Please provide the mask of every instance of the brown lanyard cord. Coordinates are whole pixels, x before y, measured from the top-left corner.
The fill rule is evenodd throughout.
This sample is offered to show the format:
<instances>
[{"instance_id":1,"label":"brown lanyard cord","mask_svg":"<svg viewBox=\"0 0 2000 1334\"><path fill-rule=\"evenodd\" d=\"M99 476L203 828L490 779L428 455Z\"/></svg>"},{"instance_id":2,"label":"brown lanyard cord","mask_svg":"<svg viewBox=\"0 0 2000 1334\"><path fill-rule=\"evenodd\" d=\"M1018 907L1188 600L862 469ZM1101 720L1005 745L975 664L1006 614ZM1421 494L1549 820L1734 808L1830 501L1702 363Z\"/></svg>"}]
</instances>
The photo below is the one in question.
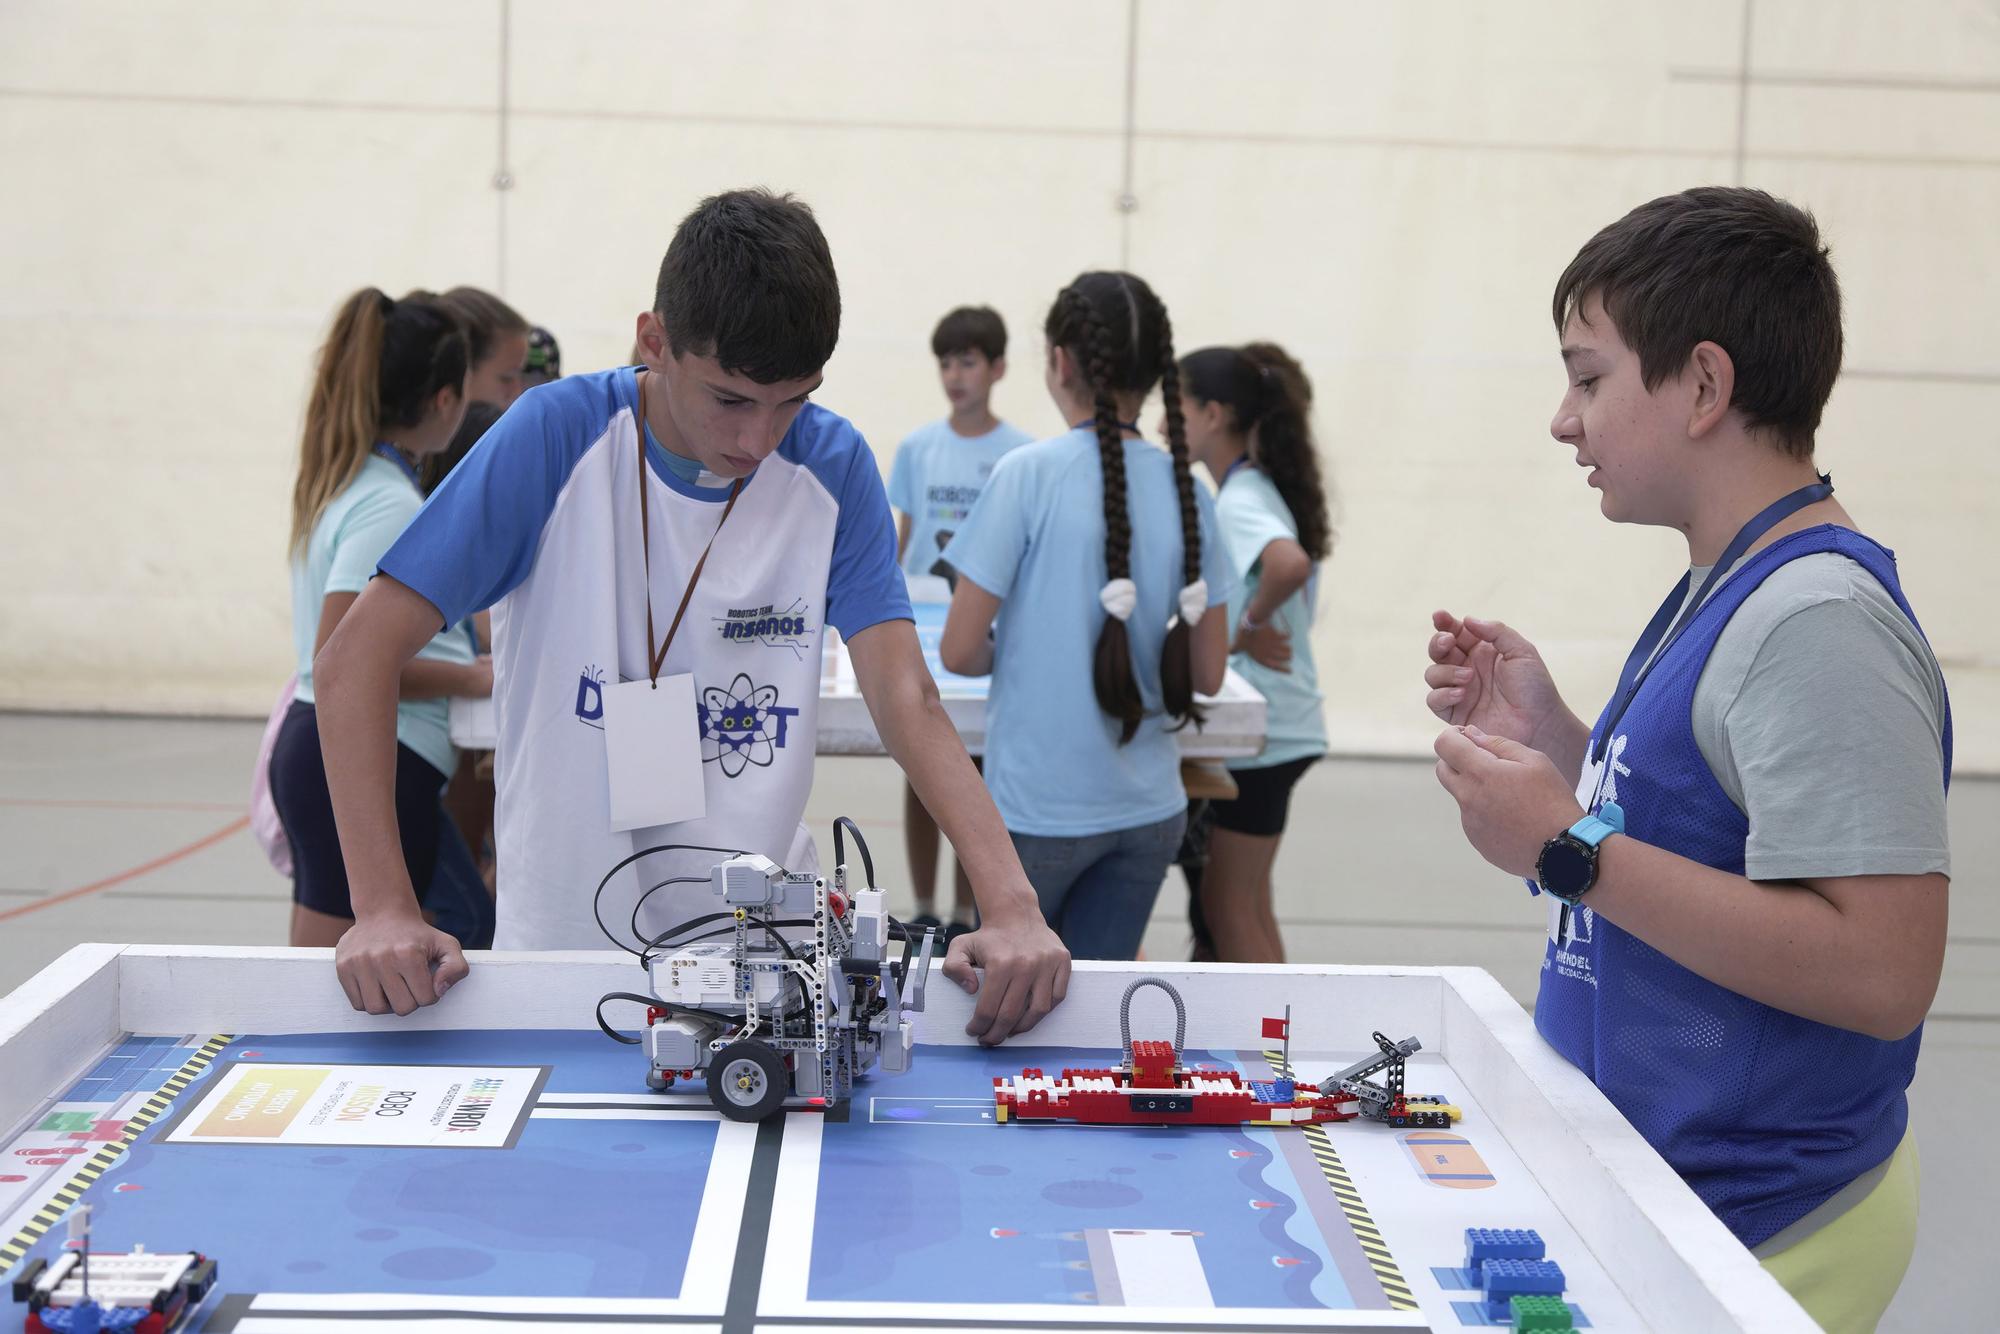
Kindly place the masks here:
<instances>
[{"instance_id":1,"label":"brown lanyard cord","mask_svg":"<svg viewBox=\"0 0 2000 1334\"><path fill-rule=\"evenodd\" d=\"M638 451L638 475L647 613L647 645L649 652L649 679L656 690L657 679L705 566L706 560L744 485L744 478L735 479L719 521L691 574L664 641L654 648L655 636L650 584L650 530L647 476L649 467L646 452L645 378L641 376L638 388L639 409L637 427Z\"/></svg>"}]
</instances>

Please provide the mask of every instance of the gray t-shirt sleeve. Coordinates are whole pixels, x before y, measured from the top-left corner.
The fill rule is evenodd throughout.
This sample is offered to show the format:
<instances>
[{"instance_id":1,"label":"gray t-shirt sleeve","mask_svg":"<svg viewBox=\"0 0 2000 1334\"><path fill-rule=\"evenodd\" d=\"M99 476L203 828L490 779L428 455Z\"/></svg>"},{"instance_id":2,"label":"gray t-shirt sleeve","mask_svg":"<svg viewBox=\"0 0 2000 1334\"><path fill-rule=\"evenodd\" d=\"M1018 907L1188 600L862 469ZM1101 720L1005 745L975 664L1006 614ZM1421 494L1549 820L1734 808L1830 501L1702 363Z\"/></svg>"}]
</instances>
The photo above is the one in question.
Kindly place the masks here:
<instances>
[{"instance_id":1,"label":"gray t-shirt sleeve","mask_svg":"<svg viewBox=\"0 0 2000 1334\"><path fill-rule=\"evenodd\" d=\"M1950 872L1941 748L1944 698L1941 672L1921 636L1872 576L1840 556L1805 558L1774 574L1733 616L1697 686L1692 719L1698 746L1725 792L1750 818L1745 875L1754 880Z\"/></svg>"}]
</instances>

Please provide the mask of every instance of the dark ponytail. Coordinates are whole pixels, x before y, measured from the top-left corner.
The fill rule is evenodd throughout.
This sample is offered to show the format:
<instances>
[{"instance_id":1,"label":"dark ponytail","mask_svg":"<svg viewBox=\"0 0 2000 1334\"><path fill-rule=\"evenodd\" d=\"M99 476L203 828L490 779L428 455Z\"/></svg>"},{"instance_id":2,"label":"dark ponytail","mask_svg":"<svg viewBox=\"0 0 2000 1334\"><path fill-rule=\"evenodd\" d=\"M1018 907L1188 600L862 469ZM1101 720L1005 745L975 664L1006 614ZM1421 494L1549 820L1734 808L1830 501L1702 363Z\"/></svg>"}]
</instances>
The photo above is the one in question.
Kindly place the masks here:
<instances>
[{"instance_id":1,"label":"dark ponytail","mask_svg":"<svg viewBox=\"0 0 2000 1334\"><path fill-rule=\"evenodd\" d=\"M1190 354L1180 363L1189 394L1200 401L1222 403L1230 409L1235 431L1250 437L1249 457L1272 481L1291 514L1299 534L1299 544L1315 563L1329 556L1334 538L1318 453L1310 423L1312 384L1296 361L1278 345L1262 341L1239 348L1209 347Z\"/></svg>"},{"instance_id":2,"label":"dark ponytail","mask_svg":"<svg viewBox=\"0 0 2000 1334\"><path fill-rule=\"evenodd\" d=\"M1114 397L1118 392L1146 395L1165 376L1165 397L1184 541L1183 583L1194 583L1200 572L1200 528L1185 442L1184 417L1172 352L1171 330L1164 305L1143 280L1125 273L1093 272L1081 275L1059 294L1044 323L1049 344L1066 348L1082 371L1092 396L1102 475L1107 579L1129 579L1132 526L1128 506L1123 437ZM1132 740L1145 714L1144 699L1133 669L1129 637L1123 619L1106 614L1093 654L1093 688L1101 708L1121 725L1120 745ZM1168 711L1182 723L1201 720L1193 701L1190 628L1176 621L1168 633L1161 666L1162 692Z\"/></svg>"}]
</instances>

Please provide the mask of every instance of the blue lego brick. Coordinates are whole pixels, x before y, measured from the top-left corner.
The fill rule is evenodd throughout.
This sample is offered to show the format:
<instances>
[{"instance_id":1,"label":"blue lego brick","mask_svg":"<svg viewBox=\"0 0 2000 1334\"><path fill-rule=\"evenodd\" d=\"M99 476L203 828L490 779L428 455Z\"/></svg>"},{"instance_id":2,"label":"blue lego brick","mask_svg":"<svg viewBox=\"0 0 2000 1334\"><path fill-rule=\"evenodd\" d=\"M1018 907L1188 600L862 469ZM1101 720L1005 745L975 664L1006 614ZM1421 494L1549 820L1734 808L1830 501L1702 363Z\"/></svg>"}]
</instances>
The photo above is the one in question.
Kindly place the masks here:
<instances>
[{"instance_id":1,"label":"blue lego brick","mask_svg":"<svg viewBox=\"0 0 2000 1334\"><path fill-rule=\"evenodd\" d=\"M1465 1233L1466 1249L1465 1268L1477 1271L1486 1259L1540 1260L1546 1257L1545 1244L1537 1231L1531 1229L1466 1228Z\"/></svg>"},{"instance_id":2,"label":"blue lego brick","mask_svg":"<svg viewBox=\"0 0 2000 1334\"><path fill-rule=\"evenodd\" d=\"M1257 1102L1262 1103L1283 1103L1292 1101L1296 1096L1296 1082L1287 1078L1272 1081L1250 1081L1250 1087Z\"/></svg>"},{"instance_id":3,"label":"blue lego brick","mask_svg":"<svg viewBox=\"0 0 2000 1334\"><path fill-rule=\"evenodd\" d=\"M1559 1265L1549 1260L1502 1259L1485 1260L1481 1267L1486 1309L1495 1321L1512 1318L1508 1300L1515 1295L1543 1295L1560 1297L1567 1283Z\"/></svg>"}]
</instances>

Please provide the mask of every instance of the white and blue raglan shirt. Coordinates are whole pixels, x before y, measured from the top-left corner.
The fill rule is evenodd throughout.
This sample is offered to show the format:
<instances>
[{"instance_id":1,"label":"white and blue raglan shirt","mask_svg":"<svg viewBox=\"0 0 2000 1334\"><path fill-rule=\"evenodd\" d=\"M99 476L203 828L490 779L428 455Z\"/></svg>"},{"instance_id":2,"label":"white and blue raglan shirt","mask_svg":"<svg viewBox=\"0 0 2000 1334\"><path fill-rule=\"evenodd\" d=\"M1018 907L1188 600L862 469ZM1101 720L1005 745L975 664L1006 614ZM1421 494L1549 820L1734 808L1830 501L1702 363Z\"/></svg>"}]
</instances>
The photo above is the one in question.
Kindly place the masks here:
<instances>
[{"instance_id":1,"label":"white and blue raglan shirt","mask_svg":"<svg viewBox=\"0 0 2000 1334\"><path fill-rule=\"evenodd\" d=\"M604 748L602 687L647 676L649 652L638 489L637 382L632 367L558 380L526 392L449 475L382 560L379 568L430 601L449 625L480 608L493 607L499 949L609 948L593 914L593 891L610 867L643 847L672 842L757 852L787 865L812 780L823 627L831 623L848 637L882 621L912 616L884 489L870 448L850 422L812 403L803 408L778 448L746 481L726 525L716 534L729 488L680 477L651 433L646 436L654 631L664 638L692 569L713 534L716 541L661 673L694 675L708 814L697 822L611 833ZM623 872L603 893L604 924L625 941L637 895L674 875L702 880L652 894L639 925L652 933L714 908L705 880L716 852L677 852L645 858Z\"/></svg>"}]
</instances>

